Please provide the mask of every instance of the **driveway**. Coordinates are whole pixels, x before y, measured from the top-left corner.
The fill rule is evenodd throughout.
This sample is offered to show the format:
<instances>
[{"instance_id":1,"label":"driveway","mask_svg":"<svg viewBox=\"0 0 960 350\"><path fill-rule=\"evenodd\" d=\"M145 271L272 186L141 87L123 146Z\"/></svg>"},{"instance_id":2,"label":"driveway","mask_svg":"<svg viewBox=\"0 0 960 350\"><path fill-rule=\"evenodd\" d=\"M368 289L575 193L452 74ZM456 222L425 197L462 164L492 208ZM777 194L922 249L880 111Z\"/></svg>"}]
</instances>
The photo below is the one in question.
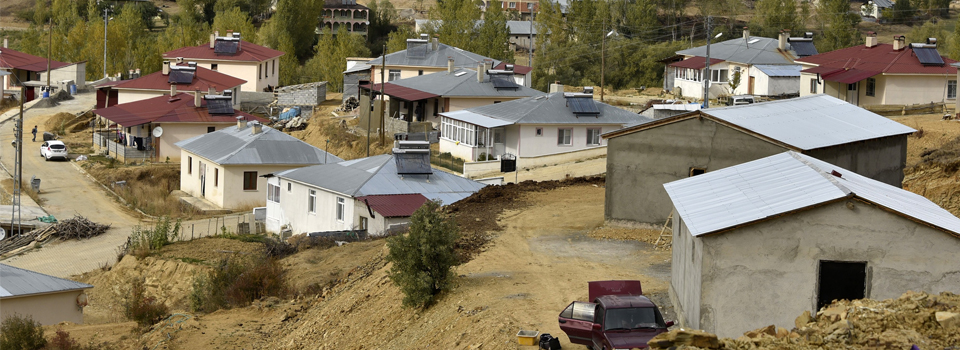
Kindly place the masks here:
<instances>
[{"instance_id":1,"label":"driveway","mask_svg":"<svg viewBox=\"0 0 960 350\"><path fill-rule=\"evenodd\" d=\"M29 131L35 124L40 126L38 136L43 132L43 124L50 115L60 112L75 113L89 109L95 105L95 93L76 94L76 99L64 101L57 107L28 109L25 113L25 126L23 164L23 178L25 182L35 175L41 179L41 206L50 214L61 220L70 218L78 214L99 223L112 225L110 229L101 236L81 241L61 241L44 245L41 249L7 259L3 263L59 277L67 277L95 269L104 264L114 264L116 257L116 248L126 240L132 228L140 221L122 207L97 184L82 174L70 162L56 161L45 161L39 154L40 141L32 143ZM14 122L11 120L0 125L0 160L7 169L14 171L14 150L11 146Z\"/></svg>"}]
</instances>

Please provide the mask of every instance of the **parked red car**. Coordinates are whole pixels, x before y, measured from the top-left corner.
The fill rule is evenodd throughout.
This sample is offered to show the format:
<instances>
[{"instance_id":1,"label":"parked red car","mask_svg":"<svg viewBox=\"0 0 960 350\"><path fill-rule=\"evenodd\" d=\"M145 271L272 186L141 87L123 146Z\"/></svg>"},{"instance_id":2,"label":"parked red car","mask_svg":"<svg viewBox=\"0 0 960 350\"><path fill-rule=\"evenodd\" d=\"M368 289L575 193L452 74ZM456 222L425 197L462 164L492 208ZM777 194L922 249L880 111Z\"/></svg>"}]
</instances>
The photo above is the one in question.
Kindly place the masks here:
<instances>
[{"instance_id":1,"label":"parked red car","mask_svg":"<svg viewBox=\"0 0 960 350\"><path fill-rule=\"evenodd\" d=\"M561 329L565 332L572 343L585 345L593 350L614 350L640 348L646 348L649 340L658 334L667 332L669 327L674 325L673 321L664 322L659 309L654 303L642 294L640 281L589 281L589 295L592 302L574 301L558 317Z\"/></svg>"}]
</instances>

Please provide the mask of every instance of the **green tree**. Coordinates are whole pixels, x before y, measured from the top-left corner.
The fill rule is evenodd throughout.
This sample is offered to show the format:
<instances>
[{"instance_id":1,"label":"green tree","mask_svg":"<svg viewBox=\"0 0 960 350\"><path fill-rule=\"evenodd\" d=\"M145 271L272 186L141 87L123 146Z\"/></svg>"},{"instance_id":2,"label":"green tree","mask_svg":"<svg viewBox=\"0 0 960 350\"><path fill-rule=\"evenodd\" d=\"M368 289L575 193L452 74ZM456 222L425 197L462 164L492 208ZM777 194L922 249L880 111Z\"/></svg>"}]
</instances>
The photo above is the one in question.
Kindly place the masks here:
<instances>
[{"instance_id":1,"label":"green tree","mask_svg":"<svg viewBox=\"0 0 960 350\"><path fill-rule=\"evenodd\" d=\"M435 7L430 11L430 19L442 21L435 32L437 33L445 44L471 51L470 49L473 45L476 38L476 33L477 21L481 19L481 12L475 0L447 0L443 1L439 1Z\"/></svg>"},{"instance_id":2,"label":"green tree","mask_svg":"<svg viewBox=\"0 0 960 350\"><path fill-rule=\"evenodd\" d=\"M480 26L476 39L468 47L470 51L485 56L502 61L513 62L513 53L509 49L509 38L510 34L507 25L507 20L500 1L498 0L492 0L484 16L484 20Z\"/></svg>"},{"instance_id":3,"label":"green tree","mask_svg":"<svg viewBox=\"0 0 960 350\"><path fill-rule=\"evenodd\" d=\"M908 43L926 43L927 39L930 38L944 39L949 38L950 34L946 31L942 22L930 20L920 26L916 26L909 32L905 36Z\"/></svg>"},{"instance_id":4,"label":"green tree","mask_svg":"<svg viewBox=\"0 0 960 350\"><path fill-rule=\"evenodd\" d=\"M323 1L317 0L278 0L276 12L261 30L261 34L258 38L261 45L273 48L279 48L282 40L290 40L289 48L294 50L287 53L295 56L298 62L312 56L314 46L317 40L316 30L320 22L320 16L323 10Z\"/></svg>"},{"instance_id":5,"label":"green tree","mask_svg":"<svg viewBox=\"0 0 960 350\"><path fill-rule=\"evenodd\" d=\"M255 42L256 34L256 30L249 15L238 7L234 7L217 13L214 19L211 29L223 33L232 31L241 33L241 38L246 41Z\"/></svg>"},{"instance_id":6,"label":"green tree","mask_svg":"<svg viewBox=\"0 0 960 350\"><path fill-rule=\"evenodd\" d=\"M397 11L392 3L388 0L380 0L382 1L371 0L368 6L370 10L370 23L368 27L367 42L368 47L374 56L378 56L382 54L383 46L389 39L389 35L399 28L393 23L397 17Z\"/></svg>"},{"instance_id":7,"label":"green tree","mask_svg":"<svg viewBox=\"0 0 960 350\"><path fill-rule=\"evenodd\" d=\"M319 41L315 48L315 55L304 66L301 75L310 81L327 81L329 90L338 91L343 87L343 72L346 68L346 57L368 56L371 52L365 45L363 37L359 34L347 32L345 27L340 27L335 35L325 28L321 33Z\"/></svg>"},{"instance_id":8,"label":"green tree","mask_svg":"<svg viewBox=\"0 0 960 350\"><path fill-rule=\"evenodd\" d=\"M432 304L438 294L451 288L454 275L451 269L459 263L453 247L459 237L458 228L454 220L442 212L440 201L428 201L413 214L409 233L405 235L395 236L388 239L387 244L389 251L386 260L392 263L388 277L404 292L403 305L411 307L425 308Z\"/></svg>"},{"instance_id":9,"label":"green tree","mask_svg":"<svg viewBox=\"0 0 960 350\"><path fill-rule=\"evenodd\" d=\"M0 324L0 349L23 350L36 350L43 349L46 345L43 329L40 323L35 321L29 316L22 316L18 314L4 318Z\"/></svg>"},{"instance_id":10,"label":"green tree","mask_svg":"<svg viewBox=\"0 0 960 350\"><path fill-rule=\"evenodd\" d=\"M889 19L894 23L899 23L908 24L912 23L913 19L916 14L916 10L911 3L911 0L899 0L895 2L893 7L883 11L882 16Z\"/></svg>"},{"instance_id":11,"label":"green tree","mask_svg":"<svg viewBox=\"0 0 960 350\"><path fill-rule=\"evenodd\" d=\"M300 65L295 53L295 45L293 40L287 33L281 33L279 40L279 46L278 50L287 53L280 58L280 63L279 82L281 86L301 83L300 80Z\"/></svg>"},{"instance_id":12,"label":"green tree","mask_svg":"<svg viewBox=\"0 0 960 350\"><path fill-rule=\"evenodd\" d=\"M758 0L755 4L756 12L752 21L754 33L759 36L772 37L777 37L780 30L788 29L793 33L801 33L804 29L804 25L795 0Z\"/></svg>"},{"instance_id":13,"label":"green tree","mask_svg":"<svg viewBox=\"0 0 960 350\"><path fill-rule=\"evenodd\" d=\"M818 21L822 35L815 40L815 44L819 52L827 52L860 44L860 34L856 27L857 23L861 20L859 14L849 12L849 2L846 0L821 0L817 9L818 15Z\"/></svg>"},{"instance_id":14,"label":"green tree","mask_svg":"<svg viewBox=\"0 0 960 350\"><path fill-rule=\"evenodd\" d=\"M396 31L389 33L387 43L386 42L387 47L386 48L387 52L385 54L401 51L406 49L406 39L413 38L414 33L406 26L400 26Z\"/></svg>"}]
</instances>

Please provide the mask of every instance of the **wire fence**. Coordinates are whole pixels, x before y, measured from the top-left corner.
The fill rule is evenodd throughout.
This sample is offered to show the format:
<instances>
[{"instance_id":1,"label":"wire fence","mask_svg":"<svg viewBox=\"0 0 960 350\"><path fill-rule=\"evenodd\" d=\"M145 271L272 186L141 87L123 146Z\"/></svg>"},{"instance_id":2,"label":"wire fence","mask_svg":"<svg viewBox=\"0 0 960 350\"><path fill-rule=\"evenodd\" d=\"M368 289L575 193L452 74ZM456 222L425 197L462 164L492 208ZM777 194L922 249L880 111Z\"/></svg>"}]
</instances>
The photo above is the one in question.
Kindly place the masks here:
<instances>
[{"instance_id":1,"label":"wire fence","mask_svg":"<svg viewBox=\"0 0 960 350\"><path fill-rule=\"evenodd\" d=\"M263 222L256 222L253 217L253 213L242 213L189 221L181 223L181 229L179 237L179 241L189 241L200 238L230 234L235 234L239 235L248 234L266 234Z\"/></svg>"}]
</instances>

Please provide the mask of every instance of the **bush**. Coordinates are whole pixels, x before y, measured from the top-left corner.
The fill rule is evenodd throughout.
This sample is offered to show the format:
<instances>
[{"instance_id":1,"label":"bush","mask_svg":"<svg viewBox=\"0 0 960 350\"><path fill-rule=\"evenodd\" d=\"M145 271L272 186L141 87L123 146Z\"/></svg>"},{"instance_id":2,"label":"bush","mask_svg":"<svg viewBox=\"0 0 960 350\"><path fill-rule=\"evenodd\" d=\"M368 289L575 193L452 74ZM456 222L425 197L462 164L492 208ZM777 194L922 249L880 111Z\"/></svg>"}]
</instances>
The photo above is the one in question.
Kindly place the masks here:
<instances>
[{"instance_id":1,"label":"bush","mask_svg":"<svg viewBox=\"0 0 960 350\"><path fill-rule=\"evenodd\" d=\"M124 315L129 319L135 321L142 328L146 328L160 321L170 314L167 306L153 298L145 295L146 289L143 279L134 279L131 283L130 296L124 303Z\"/></svg>"},{"instance_id":2,"label":"bush","mask_svg":"<svg viewBox=\"0 0 960 350\"><path fill-rule=\"evenodd\" d=\"M43 336L43 330L40 323L35 321L29 316L22 316L18 314L5 318L0 325L0 349L23 350L34 350L43 348L46 344L46 340Z\"/></svg>"},{"instance_id":3,"label":"bush","mask_svg":"<svg viewBox=\"0 0 960 350\"><path fill-rule=\"evenodd\" d=\"M390 237L387 242L389 253L386 259L393 264L388 275L404 294L403 306L426 308L432 304L437 295L451 286L453 276L451 269L459 262L453 248L459 236L455 221L440 211L441 205L440 201L428 201L412 215L409 234Z\"/></svg>"},{"instance_id":4,"label":"bush","mask_svg":"<svg viewBox=\"0 0 960 350\"><path fill-rule=\"evenodd\" d=\"M159 251L162 247L171 243L179 238L181 227L181 222L179 219L172 225L169 217L163 217L151 228L144 228L138 225L134 227L126 245L123 249L124 254L132 253L138 257L142 258L156 251Z\"/></svg>"},{"instance_id":5,"label":"bush","mask_svg":"<svg viewBox=\"0 0 960 350\"><path fill-rule=\"evenodd\" d=\"M247 305L253 301L266 296L282 296L286 294L287 290L284 271L276 259L265 257L260 260L244 263L234 259L222 259L214 269L205 275L197 276L194 280L190 297L190 304L193 311L211 312L224 308Z\"/></svg>"},{"instance_id":6,"label":"bush","mask_svg":"<svg viewBox=\"0 0 960 350\"><path fill-rule=\"evenodd\" d=\"M52 350L84 350L84 347L81 346L78 341L70 337L69 333L61 329L58 329L54 337L50 339L47 345L47 349Z\"/></svg>"}]
</instances>

